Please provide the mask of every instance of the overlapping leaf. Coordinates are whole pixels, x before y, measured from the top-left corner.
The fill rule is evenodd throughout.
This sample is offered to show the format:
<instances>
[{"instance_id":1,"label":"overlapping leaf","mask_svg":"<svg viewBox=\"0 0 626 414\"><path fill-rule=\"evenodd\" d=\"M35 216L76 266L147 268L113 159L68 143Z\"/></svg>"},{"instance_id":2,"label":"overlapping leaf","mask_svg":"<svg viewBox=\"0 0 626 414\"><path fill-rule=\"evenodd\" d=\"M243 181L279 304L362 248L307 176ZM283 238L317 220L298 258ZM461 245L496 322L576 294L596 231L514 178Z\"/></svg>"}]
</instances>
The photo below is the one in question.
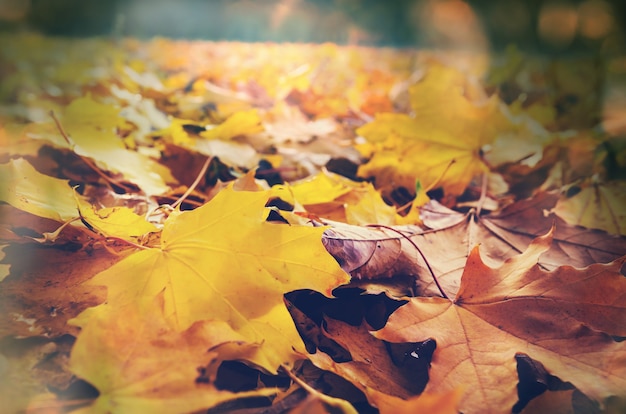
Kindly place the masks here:
<instances>
[{"instance_id":1,"label":"overlapping leaf","mask_svg":"<svg viewBox=\"0 0 626 414\"><path fill-rule=\"evenodd\" d=\"M620 395L626 387L626 349L610 335L624 336L626 323L626 282L620 272L625 258L607 265L595 264L581 270L563 266L551 272L542 271L536 264L538 257L549 248L551 237L547 235L535 240L523 254L508 260L498 269L486 266L481 260L478 247L471 252L464 271L459 292L453 301L440 298L415 298L391 315L388 324L375 336L392 342L419 341L431 338L438 342L433 358L427 390L450 391L460 384L466 384L474 391L465 395L460 407L463 412L506 412L512 408L516 400L516 382L515 355L520 351L541 362L551 374L571 382L589 397L600 400L611 395Z\"/></svg>"},{"instance_id":2,"label":"overlapping leaf","mask_svg":"<svg viewBox=\"0 0 626 414\"><path fill-rule=\"evenodd\" d=\"M581 267L596 263L607 263L626 254L626 238L569 225L554 214L544 214L555 206L558 196L553 193L541 193L532 198L515 203L498 212L476 216L474 210L464 214L445 208L434 201L420 209L420 215L428 229L422 229L415 226L396 227L392 229L380 228L363 228L344 226L335 226L325 232L323 240L326 247L352 276L362 279L382 278L400 274L416 276L424 294L438 295L431 273L431 269L448 294L453 296L458 289L466 260L475 245L480 244L484 260L495 265L525 250L533 239L555 226L553 247L539 258L539 264L545 269L552 270L564 264ZM417 245L419 252L411 242Z\"/></svg>"},{"instance_id":3,"label":"overlapping leaf","mask_svg":"<svg viewBox=\"0 0 626 414\"><path fill-rule=\"evenodd\" d=\"M275 371L280 364L293 362L302 350L302 344L282 300L282 293L295 289L310 288L329 294L333 288L347 281L348 277L325 250L319 240L324 229L293 226L265 222L268 192L237 192L231 189L223 189L209 204L190 212L174 212L165 223L159 247L140 251L93 278L88 284L108 286L108 306L122 306L128 303L150 300L163 291L165 318L182 331L200 319L216 319L224 321L248 341L258 346L258 352L251 360L270 371Z\"/></svg>"},{"instance_id":4,"label":"overlapping leaf","mask_svg":"<svg viewBox=\"0 0 626 414\"><path fill-rule=\"evenodd\" d=\"M66 142L57 127L51 122L39 125L35 124L31 125L28 135L38 139L43 139L57 146L70 149L77 154L94 160L99 167L106 171L123 174L124 178L137 185L149 195L160 194L168 188L166 182L174 182L168 170L149 157L134 151L128 150L121 139L116 134L116 129L124 125L125 121L119 114L120 109L113 106L100 103L90 97L83 97L74 100L64 109L62 119L64 129L69 135L71 142Z\"/></svg>"},{"instance_id":5,"label":"overlapping leaf","mask_svg":"<svg viewBox=\"0 0 626 414\"><path fill-rule=\"evenodd\" d=\"M378 186L388 192L393 188L401 186L413 191L418 179L427 187L435 184L444 188L447 194L458 195L463 192L474 176L489 170L480 157L481 147L495 140L497 132L505 127L506 123L498 108L499 103L495 96L479 103L467 96L471 88L464 75L455 69L435 65L428 70L425 78L410 88L413 115L383 113L377 115L374 121L358 129L357 133L368 139L373 145L367 148L372 153L368 163L359 168L359 174L366 177L374 175Z\"/></svg>"},{"instance_id":6,"label":"overlapping leaf","mask_svg":"<svg viewBox=\"0 0 626 414\"><path fill-rule=\"evenodd\" d=\"M299 412L378 407L382 412L455 411L462 392L462 411L509 409L515 398L515 353L527 354L595 400L624 389L624 350L611 336L624 336L623 282L618 262L603 265L625 254L624 238L579 226L624 233L620 210L625 148L608 120L615 111L606 104L603 130L558 132L597 121L596 60L571 68L555 62L545 74L542 65L516 54L486 90L469 74L438 63L449 59L426 52L332 46L148 41L73 40L1 34L2 58L0 175L3 183L0 209L2 248L0 370L19 382L15 372L23 365L29 397L34 390L54 389L31 402L29 410L80 405L56 399L78 376L96 387L100 396L83 411L199 411L227 400L274 393L257 381L254 392L219 391L215 371L222 360L245 360L251 373L289 368L293 386L279 392L269 411L287 407ZM412 348L395 359L363 326L354 329L315 312L316 335L339 344L353 360L338 363L320 349L311 358L331 372L315 368L307 374L294 360L307 357L293 322L283 303L283 294L303 288L327 293L348 279L320 244L320 240L354 278L390 276L398 289L384 288L389 295L423 294L396 312L380 335L401 342L435 338L437 345L427 392L400 377L397 370L411 370ZM43 353L19 360L10 344L47 342ZM534 407L571 408L571 392L536 400ZM199 183L180 206L184 213L155 205L175 201L196 178ZM385 319L399 303L387 297L393 304L367 310ZM555 224L553 248L547 251L545 239L531 243ZM430 268L452 300L438 299ZM481 196L471 181L481 173L489 180ZM270 198L272 206L295 205L295 214L264 207ZM215 158L204 178L196 176L207 157ZM69 372L63 362L74 339L77 335ZM324 375L344 384L336 388L321 380ZM453 211L428 201L427 191ZM555 193L536 192L539 187L563 192L559 202ZM333 230L314 228L320 221L334 224ZM274 182L287 183L268 191L256 191ZM223 182L245 174L231 189ZM373 178L375 184L353 181L357 176ZM69 183L82 195L75 201ZM335 390L351 390L338 399ZM480 243L482 259L472 248ZM45 372L35 385L32 376Z\"/></svg>"},{"instance_id":7,"label":"overlapping leaf","mask_svg":"<svg viewBox=\"0 0 626 414\"><path fill-rule=\"evenodd\" d=\"M249 396L270 395L275 391L271 389L262 389L250 392L235 393L217 389L214 384L198 381L199 375L198 369L218 361L219 353L211 348L224 343L242 341L242 337L234 332L223 320L198 321L181 331L171 326L160 311L158 304L147 314L136 303L92 309L81 316L91 315L71 352L70 369L81 378L87 380L98 389L99 394L94 402L76 413L145 412L159 413L190 412L212 407L227 400ZM157 295L154 299L158 303L161 298ZM214 381L215 372L211 375Z\"/></svg>"}]
</instances>

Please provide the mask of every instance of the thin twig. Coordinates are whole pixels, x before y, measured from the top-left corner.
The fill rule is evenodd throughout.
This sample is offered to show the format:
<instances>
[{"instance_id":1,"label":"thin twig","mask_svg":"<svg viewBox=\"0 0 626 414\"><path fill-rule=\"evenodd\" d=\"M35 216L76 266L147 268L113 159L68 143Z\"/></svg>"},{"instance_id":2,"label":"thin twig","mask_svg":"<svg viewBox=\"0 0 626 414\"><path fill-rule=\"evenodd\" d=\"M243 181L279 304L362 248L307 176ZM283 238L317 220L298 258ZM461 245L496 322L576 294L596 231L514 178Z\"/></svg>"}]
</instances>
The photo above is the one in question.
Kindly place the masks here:
<instances>
[{"instance_id":1,"label":"thin twig","mask_svg":"<svg viewBox=\"0 0 626 414\"><path fill-rule=\"evenodd\" d=\"M176 208L178 206L190 195L200 182L204 176L214 156L207 157L207 159L201 169L195 180L192 184L182 196L171 205L172 208Z\"/></svg>"},{"instance_id":2,"label":"thin twig","mask_svg":"<svg viewBox=\"0 0 626 414\"><path fill-rule=\"evenodd\" d=\"M423 192L426 193L430 191L440 182L451 167L457 160L453 159L452 158L440 175L438 176L436 180L427 187L423 189ZM398 213L407 209L411 208L415 200L409 202L395 209Z\"/></svg>"},{"instance_id":3,"label":"thin twig","mask_svg":"<svg viewBox=\"0 0 626 414\"><path fill-rule=\"evenodd\" d=\"M78 212L81 220L85 226L85 231L91 233L91 236L94 241L102 243L102 246L108 251L113 254L118 255L117 253L110 249L106 244L110 241L118 241L133 247L144 250L149 250L150 248L116 236L107 236L100 234L93 229L91 227L80 212L80 209Z\"/></svg>"},{"instance_id":4,"label":"thin twig","mask_svg":"<svg viewBox=\"0 0 626 414\"><path fill-rule=\"evenodd\" d=\"M141 245L122 238L114 236L105 236L104 239L107 243L110 240L115 241L119 241L136 248L144 250L150 250L150 248L146 246Z\"/></svg>"},{"instance_id":5,"label":"thin twig","mask_svg":"<svg viewBox=\"0 0 626 414\"><path fill-rule=\"evenodd\" d=\"M54 409L64 408L85 405L89 403L93 403L94 399L92 398L84 398L86 399L63 400L44 401L36 402L31 402L27 411L31 413L35 413L41 410L43 412L57 412L59 411Z\"/></svg>"},{"instance_id":6,"label":"thin twig","mask_svg":"<svg viewBox=\"0 0 626 414\"><path fill-rule=\"evenodd\" d=\"M371 224L366 227L382 228L390 230L398 234L407 240L419 253L423 259L435 283L443 298L449 299L439 282L436 276L425 255L413 240L409 237L403 233L398 230L388 226L379 224Z\"/></svg>"},{"instance_id":7,"label":"thin twig","mask_svg":"<svg viewBox=\"0 0 626 414\"><path fill-rule=\"evenodd\" d=\"M447 173L451 167L452 165L456 163L456 159L455 159L450 160L450 161L442 172L437 179L426 188L425 187L424 192L427 192L433 189L443 178Z\"/></svg>"},{"instance_id":8,"label":"thin twig","mask_svg":"<svg viewBox=\"0 0 626 414\"><path fill-rule=\"evenodd\" d=\"M54 111L50 110L49 114L55 122L56 126L60 133L72 150L74 149L75 143L71 140L69 136L65 131L55 114Z\"/></svg>"},{"instance_id":9,"label":"thin twig","mask_svg":"<svg viewBox=\"0 0 626 414\"><path fill-rule=\"evenodd\" d=\"M322 394L321 392L312 387L308 384L299 378L294 374L286 367L282 364L281 367L290 378L301 387L306 390L309 394L317 395Z\"/></svg>"}]
</instances>

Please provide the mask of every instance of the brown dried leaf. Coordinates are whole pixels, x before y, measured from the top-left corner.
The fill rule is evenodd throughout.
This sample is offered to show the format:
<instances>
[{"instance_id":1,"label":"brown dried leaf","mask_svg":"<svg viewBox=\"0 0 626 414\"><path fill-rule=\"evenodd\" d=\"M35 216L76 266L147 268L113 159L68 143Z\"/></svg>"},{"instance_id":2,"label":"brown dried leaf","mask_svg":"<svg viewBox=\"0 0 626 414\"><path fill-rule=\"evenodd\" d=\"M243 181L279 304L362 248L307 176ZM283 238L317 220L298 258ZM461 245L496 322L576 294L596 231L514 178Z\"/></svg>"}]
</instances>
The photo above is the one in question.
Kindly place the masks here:
<instances>
[{"instance_id":1,"label":"brown dried leaf","mask_svg":"<svg viewBox=\"0 0 626 414\"><path fill-rule=\"evenodd\" d=\"M7 336L25 337L42 335L49 337L57 337L66 333L75 333L75 329L66 325L67 320L76 316L88 307L95 306L103 302L106 296L106 289L102 287L85 286L82 283L101 271L108 268L121 259L103 249L88 253L84 251L72 252L29 244L22 245L10 245L3 250L7 255L4 261L11 264L10 275L0 283L0 313L9 317L0 319L0 337Z\"/></svg>"},{"instance_id":2,"label":"brown dried leaf","mask_svg":"<svg viewBox=\"0 0 626 414\"><path fill-rule=\"evenodd\" d=\"M469 254L476 245L481 244L482 259L494 266L524 251L535 237L545 233L555 226L553 247L540 257L539 265L548 271L565 264L582 267L595 263L606 263L626 254L626 238L570 225L555 215L546 213L556 202L558 196L553 193L541 193L532 198L515 203L494 214L476 215L473 210L466 214L459 213L432 202L421 209L422 220L429 230L422 230L415 226L394 229L408 237L419 247L448 296L453 296L458 289L462 272ZM385 228L366 228L343 226L335 226L324 233L323 241L327 249L338 261L343 269L358 279L389 277L399 274L417 276L423 294L440 295L434 284L432 276L422 256L408 240L396 232Z\"/></svg>"},{"instance_id":3,"label":"brown dried leaf","mask_svg":"<svg viewBox=\"0 0 626 414\"><path fill-rule=\"evenodd\" d=\"M542 363L549 373L571 383L590 398L600 400L609 396L622 394L626 388L626 349L623 343L615 342L610 335L626 335L626 281L619 271L626 258L607 264L595 264L583 269L562 266L551 272L544 271L536 264L539 256L548 249L551 239L550 234L535 240L525 252L508 260L499 268L495 269L484 264L476 247L468 258L457 297L452 301L441 298L415 298L392 314L386 326L374 334L379 338L394 342L420 341L430 337L437 342L426 392L446 392L466 383L473 391L464 397L460 407L464 413L510 411L516 400L516 372L515 355L521 352Z\"/></svg>"}]
</instances>

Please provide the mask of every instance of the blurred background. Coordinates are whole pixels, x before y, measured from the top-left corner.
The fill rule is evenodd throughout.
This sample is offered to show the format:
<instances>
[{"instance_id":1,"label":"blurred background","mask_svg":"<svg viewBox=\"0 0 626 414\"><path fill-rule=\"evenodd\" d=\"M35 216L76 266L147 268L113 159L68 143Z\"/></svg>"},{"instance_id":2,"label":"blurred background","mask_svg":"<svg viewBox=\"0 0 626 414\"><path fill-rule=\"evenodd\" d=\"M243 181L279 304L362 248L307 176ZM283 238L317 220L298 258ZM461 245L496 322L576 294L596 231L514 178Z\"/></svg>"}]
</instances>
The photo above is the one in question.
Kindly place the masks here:
<instances>
[{"instance_id":1,"label":"blurred background","mask_svg":"<svg viewBox=\"0 0 626 414\"><path fill-rule=\"evenodd\" d=\"M145 38L156 36L192 39L219 40L334 43L379 46L469 49L484 51L498 51L513 43L523 51L553 54L600 53L604 55L622 55L626 50L625 22L626 0L516 0L500 1L476 0L231 0L0 0L0 31L34 30L50 35L88 36L97 35L130 36Z\"/></svg>"}]
</instances>

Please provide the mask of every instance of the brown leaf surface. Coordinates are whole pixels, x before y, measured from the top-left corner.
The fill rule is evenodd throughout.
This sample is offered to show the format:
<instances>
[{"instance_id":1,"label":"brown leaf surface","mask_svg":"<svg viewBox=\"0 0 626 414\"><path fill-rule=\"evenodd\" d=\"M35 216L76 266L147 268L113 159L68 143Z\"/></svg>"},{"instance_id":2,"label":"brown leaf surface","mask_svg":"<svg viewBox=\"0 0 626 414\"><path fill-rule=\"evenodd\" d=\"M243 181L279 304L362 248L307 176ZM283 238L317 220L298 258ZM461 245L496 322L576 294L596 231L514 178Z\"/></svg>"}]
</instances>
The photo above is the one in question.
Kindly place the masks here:
<instances>
[{"instance_id":1,"label":"brown leaf surface","mask_svg":"<svg viewBox=\"0 0 626 414\"><path fill-rule=\"evenodd\" d=\"M325 334L350 352L352 361L338 363L332 360L326 353L318 352L309 357L318 367L338 374L345 378L364 391L368 389L374 389L386 394L402 398L406 398L419 394L424 385L424 377L420 378L421 372L413 371L410 366L403 367L399 364L394 363L384 343L371 335L365 324L357 327L332 319L326 319Z\"/></svg>"},{"instance_id":2,"label":"brown leaf surface","mask_svg":"<svg viewBox=\"0 0 626 414\"><path fill-rule=\"evenodd\" d=\"M609 264L595 264L583 269L562 266L551 272L544 271L536 264L539 256L549 248L551 236L547 235L535 240L523 254L509 259L497 270L484 264L476 247L470 254L456 299L452 301L440 298L414 298L391 316L386 326L374 334L379 338L394 342L420 341L429 338L436 340L437 348L433 356L430 380L425 391L445 392L465 383L474 391L466 394L460 405L464 413L509 411L516 401L515 354L521 352L541 362L551 374L570 382L588 396L597 400L613 395L621 395L626 387L626 348L612 339L610 335L624 335L626 323L626 281L619 271L626 257Z\"/></svg>"},{"instance_id":3,"label":"brown leaf surface","mask_svg":"<svg viewBox=\"0 0 626 414\"><path fill-rule=\"evenodd\" d=\"M10 274L3 282L0 291L0 312L10 317L0 319L0 336L11 336L24 337L41 335L49 337L55 337L68 333L76 332L74 328L67 326L66 322L87 308L102 303L106 297L106 289L102 287L86 286L82 283L101 271L108 268L121 259L103 249L93 251L89 253L85 251L73 252L30 244L10 245L4 249L6 256L4 262L11 264Z\"/></svg>"},{"instance_id":4,"label":"brown leaf surface","mask_svg":"<svg viewBox=\"0 0 626 414\"><path fill-rule=\"evenodd\" d=\"M366 228L343 226L335 226L325 232L323 240L327 249L338 261L344 270L359 279L388 277L399 274L419 276L418 283L423 293L439 295L424 259L410 242L398 233L399 230L419 247L447 294L452 296L458 290L461 276L467 258L474 246L480 243L482 258L493 266L524 251L535 237L546 233L554 224L553 247L539 258L540 266L548 271L565 264L577 267L583 267L595 263L606 263L626 254L626 238L612 235L600 231L569 225L552 213L546 214L556 203L558 196L553 193L540 193L535 197L517 202L493 214L476 215L473 210L464 214L445 208L434 201L423 207L420 213L423 221L430 229L422 230L415 226L395 227L396 231L384 228Z\"/></svg>"},{"instance_id":5,"label":"brown leaf surface","mask_svg":"<svg viewBox=\"0 0 626 414\"><path fill-rule=\"evenodd\" d=\"M405 400L382 393L373 389L368 389L367 394L374 405L379 409L381 414L409 414L421 412L428 413L449 414L454 414L458 413L458 405L463 393L461 388L442 394L431 394L425 393L418 396L409 398Z\"/></svg>"},{"instance_id":6,"label":"brown leaf surface","mask_svg":"<svg viewBox=\"0 0 626 414\"><path fill-rule=\"evenodd\" d=\"M563 390L565 391L546 392L535 398L529 402L522 412L522 414L574 414L575 412L572 406L572 395L575 390Z\"/></svg>"}]
</instances>

